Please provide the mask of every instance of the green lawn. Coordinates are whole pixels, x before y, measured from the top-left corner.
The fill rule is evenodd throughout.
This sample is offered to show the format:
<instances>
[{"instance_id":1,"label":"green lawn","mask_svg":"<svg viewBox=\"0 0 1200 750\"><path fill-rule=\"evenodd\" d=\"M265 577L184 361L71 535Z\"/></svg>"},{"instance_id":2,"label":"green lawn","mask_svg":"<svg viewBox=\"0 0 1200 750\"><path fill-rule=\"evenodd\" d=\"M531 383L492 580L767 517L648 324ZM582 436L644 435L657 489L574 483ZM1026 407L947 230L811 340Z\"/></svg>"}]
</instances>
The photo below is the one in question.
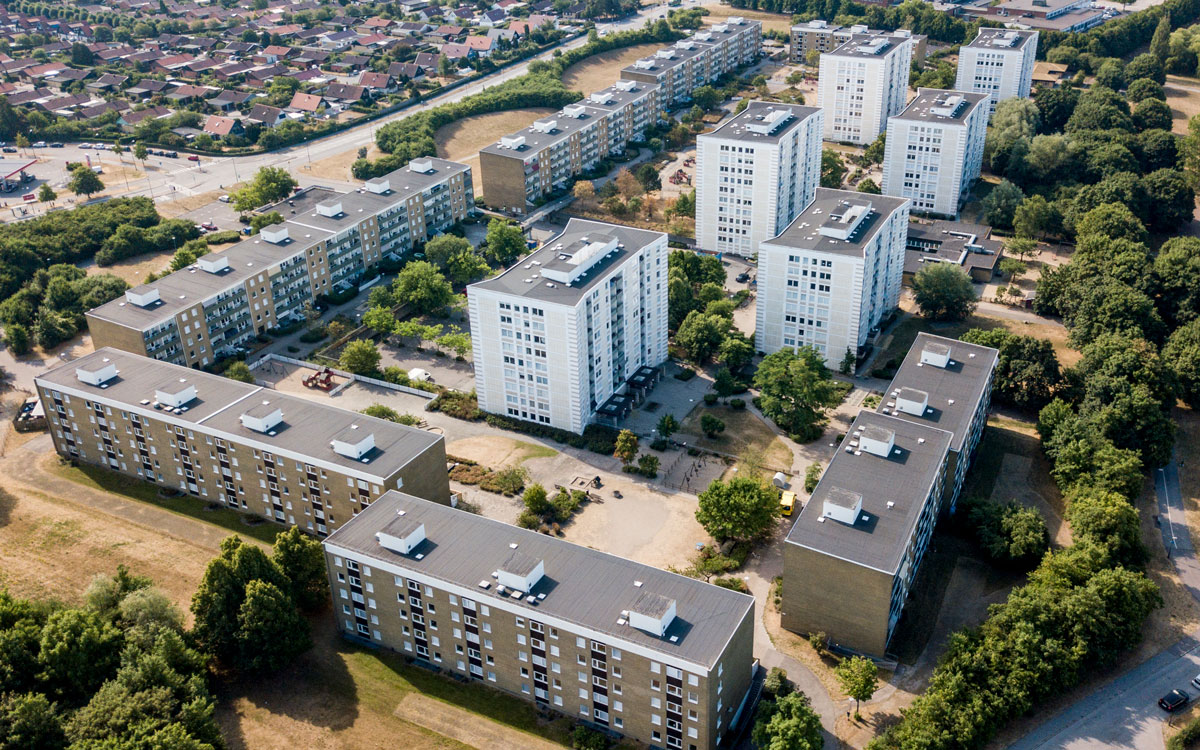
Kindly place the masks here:
<instances>
[{"instance_id":1,"label":"green lawn","mask_svg":"<svg viewBox=\"0 0 1200 750\"><path fill-rule=\"evenodd\" d=\"M211 502L185 495L170 497L161 497L159 486L98 467L82 463L74 467L61 463L52 463L51 471L61 477L85 486L119 495L218 526L239 534L254 538L271 544L283 527L268 521L254 525L246 524L247 514L221 507L209 509Z\"/></svg>"}]
</instances>

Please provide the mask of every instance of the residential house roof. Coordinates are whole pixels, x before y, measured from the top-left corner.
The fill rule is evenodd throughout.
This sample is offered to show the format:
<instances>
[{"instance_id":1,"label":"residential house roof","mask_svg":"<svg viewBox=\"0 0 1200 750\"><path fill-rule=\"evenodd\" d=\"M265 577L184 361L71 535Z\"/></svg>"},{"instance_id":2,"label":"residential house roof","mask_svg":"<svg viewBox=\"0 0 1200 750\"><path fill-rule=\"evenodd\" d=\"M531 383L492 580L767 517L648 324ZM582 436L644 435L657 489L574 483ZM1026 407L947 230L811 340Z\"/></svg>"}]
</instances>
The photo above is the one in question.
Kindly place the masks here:
<instances>
[{"instance_id":1,"label":"residential house roof","mask_svg":"<svg viewBox=\"0 0 1200 750\"><path fill-rule=\"evenodd\" d=\"M203 130L206 133L217 136L225 136L233 132L238 123L234 118L212 115L206 121Z\"/></svg>"},{"instance_id":2,"label":"residential house roof","mask_svg":"<svg viewBox=\"0 0 1200 750\"><path fill-rule=\"evenodd\" d=\"M299 92L297 92L290 103L289 108L296 110L308 112L316 112L322 104L322 97L317 95Z\"/></svg>"}]
</instances>

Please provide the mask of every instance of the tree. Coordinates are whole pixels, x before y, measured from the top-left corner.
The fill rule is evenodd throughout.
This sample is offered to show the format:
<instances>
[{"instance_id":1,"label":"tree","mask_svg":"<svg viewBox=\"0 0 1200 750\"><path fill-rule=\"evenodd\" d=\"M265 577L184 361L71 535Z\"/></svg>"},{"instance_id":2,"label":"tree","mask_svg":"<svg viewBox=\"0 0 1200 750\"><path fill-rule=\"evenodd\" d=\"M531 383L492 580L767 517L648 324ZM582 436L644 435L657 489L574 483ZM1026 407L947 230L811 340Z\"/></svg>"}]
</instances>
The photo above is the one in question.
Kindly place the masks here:
<instances>
[{"instance_id":1,"label":"tree","mask_svg":"<svg viewBox=\"0 0 1200 750\"><path fill-rule=\"evenodd\" d=\"M1165 101L1154 98L1146 98L1137 103L1131 114L1134 125L1139 132L1155 129L1162 130L1170 130L1172 122L1171 110Z\"/></svg>"},{"instance_id":2,"label":"tree","mask_svg":"<svg viewBox=\"0 0 1200 750\"><path fill-rule=\"evenodd\" d=\"M40 681L46 685L52 696L72 703L81 702L97 690L119 667L123 638L122 633L110 622L98 613L75 609L67 609L51 613L42 629L37 654L38 663L41 668Z\"/></svg>"},{"instance_id":3,"label":"tree","mask_svg":"<svg viewBox=\"0 0 1200 750\"><path fill-rule=\"evenodd\" d=\"M580 179L574 185L572 189L572 193L575 198L581 200L586 201L594 199L596 192L593 181Z\"/></svg>"},{"instance_id":4,"label":"tree","mask_svg":"<svg viewBox=\"0 0 1200 750\"><path fill-rule=\"evenodd\" d=\"M1055 206L1040 195L1032 195L1021 201L1014 213L1012 223L1013 229L1020 238L1038 239L1054 231L1062 220Z\"/></svg>"},{"instance_id":5,"label":"tree","mask_svg":"<svg viewBox=\"0 0 1200 750\"><path fill-rule=\"evenodd\" d=\"M253 384L255 380L254 376L248 365L243 360L236 360L225 369L223 374L227 378L238 381Z\"/></svg>"},{"instance_id":6,"label":"tree","mask_svg":"<svg viewBox=\"0 0 1200 750\"><path fill-rule=\"evenodd\" d=\"M877 183L873 179L868 177L859 182L856 188L857 192L868 194L881 194L881 189Z\"/></svg>"},{"instance_id":7,"label":"tree","mask_svg":"<svg viewBox=\"0 0 1200 750\"><path fill-rule=\"evenodd\" d=\"M363 325L369 328L378 334L386 337L396 332L396 319L390 308L382 307L371 307L363 314L362 321Z\"/></svg>"},{"instance_id":8,"label":"tree","mask_svg":"<svg viewBox=\"0 0 1200 750\"><path fill-rule=\"evenodd\" d=\"M1165 64L1170 52L1171 21L1169 13L1163 12L1160 17L1151 39L1149 51L1161 64Z\"/></svg>"},{"instance_id":9,"label":"tree","mask_svg":"<svg viewBox=\"0 0 1200 750\"><path fill-rule=\"evenodd\" d=\"M1036 510L1013 502L1001 504L980 500L972 503L968 515L980 545L994 562L1022 571L1035 567L1049 547L1049 535L1044 520Z\"/></svg>"},{"instance_id":10,"label":"tree","mask_svg":"<svg viewBox=\"0 0 1200 750\"><path fill-rule=\"evenodd\" d=\"M644 190L648 192L661 189L661 180L658 168L652 163L644 163L638 167L634 174L641 184Z\"/></svg>"},{"instance_id":11,"label":"tree","mask_svg":"<svg viewBox=\"0 0 1200 750\"><path fill-rule=\"evenodd\" d=\"M357 339L346 344L339 358L339 366L343 369L355 374L371 374L377 371L381 356L374 342L366 339Z\"/></svg>"},{"instance_id":12,"label":"tree","mask_svg":"<svg viewBox=\"0 0 1200 750\"><path fill-rule=\"evenodd\" d=\"M1163 168L1150 173L1142 179L1149 204L1155 209L1148 212L1151 230L1161 233L1171 233L1192 220L1196 197L1193 189L1179 170L1171 168Z\"/></svg>"},{"instance_id":13,"label":"tree","mask_svg":"<svg viewBox=\"0 0 1200 750\"><path fill-rule=\"evenodd\" d=\"M716 394L719 398L726 398L734 393L738 389L739 384L732 374L728 367L720 367L716 373L713 387Z\"/></svg>"},{"instance_id":14,"label":"tree","mask_svg":"<svg viewBox=\"0 0 1200 750\"><path fill-rule=\"evenodd\" d=\"M1162 352L1163 359L1168 364L1178 380L1182 399L1190 406L1194 408L1200 407L1200 319L1193 319L1174 331L1169 338ZM9 328L10 345L16 347L12 342L12 326Z\"/></svg>"},{"instance_id":15,"label":"tree","mask_svg":"<svg viewBox=\"0 0 1200 750\"><path fill-rule=\"evenodd\" d=\"M959 266L948 263L925 264L913 277L912 286L915 301L923 316L936 321L954 321L963 320L972 314L977 302L974 290L969 276Z\"/></svg>"},{"instance_id":16,"label":"tree","mask_svg":"<svg viewBox=\"0 0 1200 750\"><path fill-rule=\"evenodd\" d=\"M801 692L793 692L774 701L763 700L760 704L751 733L753 745L762 750L821 750L824 742L820 718L811 707L810 699Z\"/></svg>"},{"instance_id":17,"label":"tree","mask_svg":"<svg viewBox=\"0 0 1200 750\"><path fill-rule=\"evenodd\" d=\"M248 211L270 203L279 201L289 196L298 183L283 167L261 167L251 182L240 190L232 194L234 208L239 211Z\"/></svg>"},{"instance_id":18,"label":"tree","mask_svg":"<svg viewBox=\"0 0 1200 750\"><path fill-rule=\"evenodd\" d=\"M525 488L522 498L523 504L527 510L540 516L547 514L553 507L549 500L547 493L543 485L536 483Z\"/></svg>"},{"instance_id":19,"label":"tree","mask_svg":"<svg viewBox=\"0 0 1200 750\"><path fill-rule=\"evenodd\" d=\"M660 418L656 426L659 434L664 438L668 438L679 428L679 424L675 417L669 413L665 413Z\"/></svg>"},{"instance_id":20,"label":"tree","mask_svg":"<svg viewBox=\"0 0 1200 750\"><path fill-rule=\"evenodd\" d=\"M856 356L849 346L848 346L839 366L839 372L844 375L851 375L854 373L856 362Z\"/></svg>"},{"instance_id":21,"label":"tree","mask_svg":"<svg viewBox=\"0 0 1200 750\"><path fill-rule=\"evenodd\" d=\"M425 245L424 251L427 261L433 264L440 270L444 272L450 259L454 256L464 252L471 253L473 249L470 243L464 238L451 234L439 234Z\"/></svg>"},{"instance_id":22,"label":"tree","mask_svg":"<svg viewBox=\"0 0 1200 750\"><path fill-rule=\"evenodd\" d=\"M43 183L40 187L38 193L38 200L42 202L51 202L57 198L57 193L50 187L49 183Z\"/></svg>"},{"instance_id":23,"label":"tree","mask_svg":"<svg viewBox=\"0 0 1200 750\"><path fill-rule=\"evenodd\" d=\"M486 238L486 243L489 255L496 263L505 266L512 264L527 250L524 236L520 226L506 220L493 218L489 223Z\"/></svg>"},{"instance_id":24,"label":"tree","mask_svg":"<svg viewBox=\"0 0 1200 750\"><path fill-rule=\"evenodd\" d=\"M1165 92L1162 85L1151 79L1147 78L1143 78L1133 81L1129 86L1127 92L1127 96L1130 102L1136 104L1147 99L1154 99L1165 101L1166 97Z\"/></svg>"},{"instance_id":25,"label":"tree","mask_svg":"<svg viewBox=\"0 0 1200 750\"><path fill-rule=\"evenodd\" d=\"M1007 180L1003 180L991 190L981 203L984 211L984 221L990 225L1003 229L1008 229L1012 227L1015 214L1018 207L1024 199L1024 194L1019 187Z\"/></svg>"},{"instance_id":26,"label":"tree","mask_svg":"<svg viewBox=\"0 0 1200 750\"><path fill-rule=\"evenodd\" d=\"M139 142L134 146L133 153L135 159L142 162L144 167L145 162L149 155L149 150L144 143Z\"/></svg>"},{"instance_id":27,"label":"tree","mask_svg":"<svg viewBox=\"0 0 1200 750\"><path fill-rule=\"evenodd\" d=\"M30 342L30 335L27 327L19 323L10 323L5 328L5 335L9 348L14 355L21 356L28 354L31 349Z\"/></svg>"},{"instance_id":28,"label":"tree","mask_svg":"<svg viewBox=\"0 0 1200 750\"><path fill-rule=\"evenodd\" d=\"M283 216L277 211L272 211L262 214L257 214L251 217L250 226L252 233L256 234L260 232L263 227L272 226L283 223Z\"/></svg>"},{"instance_id":29,"label":"tree","mask_svg":"<svg viewBox=\"0 0 1200 750\"><path fill-rule=\"evenodd\" d=\"M789 694L794 691L794 687L788 679L786 670L779 667L772 667L768 672L763 682L763 691L766 696L771 699L775 699Z\"/></svg>"},{"instance_id":30,"label":"tree","mask_svg":"<svg viewBox=\"0 0 1200 750\"><path fill-rule=\"evenodd\" d=\"M643 454L637 459L638 472L644 476L652 479L656 477L659 469L659 458L652 454Z\"/></svg>"},{"instance_id":31,"label":"tree","mask_svg":"<svg viewBox=\"0 0 1200 750\"><path fill-rule=\"evenodd\" d=\"M329 588L324 554L320 541L301 532L298 526L292 526L277 535L273 545L272 558L290 582L289 594L296 605L303 610L314 611L324 607L329 601Z\"/></svg>"},{"instance_id":32,"label":"tree","mask_svg":"<svg viewBox=\"0 0 1200 750\"><path fill-rule=\"evenodd\" d=\"M415 261L407 264L393 282L393 294L397 300L406 301L422 313L429 313L445 307L453 301L455 295L450 284L440 272L428 261Z\"/></svg>"},{"instance_id":33,"label":"tree","mask_svg":"<svg viewBox=\"0 0 1200 750\"><path fill-rule=\"evenodd\" d=\"M1058 361L1051 342L1030 336L1015 335L1002 328L989 330L972 329L960 336L963 341L998 349L998 360L993 379L993 391L998 401L1028 410L1037 410L1049 403L1062 380Z\"/></svg>"},{"instance_id":34,"label":"tree","mask_svg":"<svg viewBox=\"0 0 1200 750\"><path fill-rule=\"evenodd\" d=\"M1116 203L1107 203L1088 210L1076 223L1076 235L1079 240L1091 234L1099 234L1109 238L1121 238L1143 244L1147 238L1147 233L1143 224L1126 206Z\"/></svg>"},{"instance_id":35,"label":"tree","mask_svg":"<svg viewBox=\"0 0 1200 750\"><path fill-rule=\"evenodd\" d=\"M641 182L627 169L622 169L618 173L614 181L618 191L621 196L627 199L641 195L644 191Z\"/></svg>"},{"instance_id":36,"label":"tree","mask_svg":"<svg viewBox=\"0 0 1200 750\"><path fill-rule=\"evenodd\" d=\"M706 413L701 416L700 423L701 429L708 438L712 439L725 430L725 425L723 421L711 413Z\"/></svg>"},{"instance_id":37,"label":"tree","mask_svg":"<svg viewBox=\"0 0 1200 750\"><path fill-rule=\"evenodd\" d=\"M813 440L818 436L825 410L837 404L839 397L837 388L828 371L820 354L812 347L804 346L795 351L783 350L768 355L761 361L754 378L754 386L760 390L759 404L761 412L799 441Z\"/></svg>"},{"instance_id":38,"label":"tree","mask_svg":"<svg viewBox=\"0 0 1200 750\"><path fill-rule=\"evenodd\" d=\"M98 176L91 168L81 164L76 166L72 171L67 186L70 191L78 195L82 195L87 198L94 194L103 190L105 186Z\"/></svg>"},{"instance_id":39,"label":"tree","mask_svg":"<svg viewBox=\"0 0 1200 750\"><path fill-rule=\"evenodd\" d=\"M699 364L706 362L719 348L729 330L731 322L728 318L719 315L703 313L693 309L686 316L676 332L675 341L684 351L692 362Z\"/></svg>"},{"instance_id":40,"label":"tree","mask_svg":"<svg viewBox=\"0 0 1200 750\"><path fill-rule=\"evenodd\" d=\"M61 750L69 745L56 706L40 693L9 694L0 699L0 747L4 750Z\"/></svg>"},{"instance_id":41,"label":"tree","mask_svg":"<svg viewBox=\"0 0 1200 750\"><path fill-rule=\"evenodd\" d=\"M1152 53L1143 53L1133 58L1125 67L1125 79L1131 81L1143 78L1149 78L1160 84L1166 83L1166 76L1162 61Z\"/></svg>"},{"instance_id":42,"label":"tree","mask_svg":"<svg viewBox=\"0 0 1200 750\"><path fill-rule=\"evenodd\" d=\"M614 456L620 459L623 465L628 465L633 461L637 454L638 450L638 439L636 434L629 430L625 429L620 431L616 439L615 444Z\"/></svg>"},{"instance_id":43,"label":"tree","mask_svg":"<svg viewBox=\"0 0 1200 750\"><path fill-rule=\"evenodd\" d=\"M1109 553L1114 563L1136 568L1142 566L1148 558L1148 551L1142 541L1140 521L1136 508L1118 493L1088 486L1078 486L1068 494L1067 519L1076 540L1088 539Z\"/></svg>"},{"instance_id":44,"label":"tree","mask_svg":"<svg viewBox=\"0 0 1200 750\"><path fill-rule=\"evenodd\" d=\"M779 512L779 499L777 493L757 477L737 476L727 482L715 479L698 497L697 520L712 537L720 542L728 539L752 541L762 538L774 528Z\"/></svg>"},{"instance_id":45,"label":"tree","mask_svg":"<svg viewBox=\"0 0 1200 750\"><path fill-rule=\"evenodd\" d=\"M841 156L835 151L831 149L823 149L821 160L820 186L827 188L841 188L847 169Z\"/></svg>"},{"instance_id":46,"label":"tree","mask_svg":"<svg viewBox=\"0 0 1200 750\"><path fill-rule=\"evenodd\" d=\"M865 657L856 655L849 658L843 659L834 670L839 682L842 691L855 700L855 716L859 716L859 702L869 700L874 694L878 685L878 669L874 662Z\"/></svg>"},{"instance_id":47,"label":"tree","mask_svg":"<svg viewBox=\"0 0 1200 750\"><path fill-rule=\"evenodd\" d=\"M865 148L861 160L864 166L874 164L879 164L883 162L886 151L886 131L882 131L874 141Z\"/></svg>"},{"instance_id":48,"label":"tree","mask_svg":"<svg viewBox=\"0 0 1200 750\"><path fill-rule=\"evenodd\" d=\"M245 596L238 613L237 643L239 652L238 667L245 672L262 674L275 671L289 664L311 645L308 623L300 614L291 598L276 585L260 580L252 580L245 586Z\"/></svg>"},{"instance_id":49,"label":"tree","mask_svg":"<svg viewBox=\"0 0 1200 750\"><path fill-rule=\"evenodd\" d=\"M1120 61L1116 59L1107 59L1096 72L1096 84L1102 86L1106 87L1115 91L1124 87L1125 75Z\"/></svg>"},{"instance_id":50,"label":"tree","mask_svg":"<svg viewBox=\"0 0 1200 750\"><path fill-rule=\"evenodd\" d=\"M753 342L743 334L735 330L731 330L721 343L717 353L717 359L724 364L732 372L739 371L751 362L754 356Z\"/></svg>"}]
</instances>

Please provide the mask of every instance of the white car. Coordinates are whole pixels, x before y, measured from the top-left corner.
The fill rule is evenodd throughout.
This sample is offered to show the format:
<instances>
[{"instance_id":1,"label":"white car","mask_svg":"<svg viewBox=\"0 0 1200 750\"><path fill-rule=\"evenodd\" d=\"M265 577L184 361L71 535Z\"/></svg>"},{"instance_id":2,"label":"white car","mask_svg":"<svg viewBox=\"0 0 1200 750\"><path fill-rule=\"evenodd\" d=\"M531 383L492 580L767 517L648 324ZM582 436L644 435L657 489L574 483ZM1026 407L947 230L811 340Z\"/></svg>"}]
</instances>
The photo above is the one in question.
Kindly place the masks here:
<instances>
[{"instance_id":1,"label":"white car","mask_svg":"<svg viewBox=\"0 0 1200 750\"><path fill-rule=\"evenodd\" d=\"M226 195L221 195L218 199L219 202L226 203L230 203L231 199L230 195L224 194Z\"/></svg>"},{"instance_id":2,"label":"white car","mask_svg":"<svg viewBox=\"0 0 1200 750\"><path fill-rule=\"evenodd\" d=\"M1192 678L1191 683L1194 687L1200 688L1200 675L1195 676L1197 677Z\"/></svg>"}]
</instances>

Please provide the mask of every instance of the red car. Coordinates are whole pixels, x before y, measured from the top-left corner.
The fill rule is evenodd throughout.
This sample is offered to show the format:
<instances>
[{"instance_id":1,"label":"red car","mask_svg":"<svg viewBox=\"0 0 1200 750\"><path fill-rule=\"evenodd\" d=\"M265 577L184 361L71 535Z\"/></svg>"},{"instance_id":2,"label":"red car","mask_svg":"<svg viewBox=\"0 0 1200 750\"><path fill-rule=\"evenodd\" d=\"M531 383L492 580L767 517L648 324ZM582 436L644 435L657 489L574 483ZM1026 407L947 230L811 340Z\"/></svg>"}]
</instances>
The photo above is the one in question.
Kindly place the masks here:
<instances>
[{"instance_id":1,"label":"red car","mask_svg":"<svg viewBox=\"0 0 1200 750\"><path fill-rule=\"evenodd\" d=\"M192 154L187 157L187 160L197 162L201 159L198 155Z\"/></svg>"},{"instance_id":2,"label":"red car","mask_svg":"<svg viewBox=\"0 0 1200 750\"><path fill-rule=\"evenodd\" d=\"M211 222L205 222L200 225L204 230L212 232L218 231L218 226Z\"/></svg>"}]
</instances>

